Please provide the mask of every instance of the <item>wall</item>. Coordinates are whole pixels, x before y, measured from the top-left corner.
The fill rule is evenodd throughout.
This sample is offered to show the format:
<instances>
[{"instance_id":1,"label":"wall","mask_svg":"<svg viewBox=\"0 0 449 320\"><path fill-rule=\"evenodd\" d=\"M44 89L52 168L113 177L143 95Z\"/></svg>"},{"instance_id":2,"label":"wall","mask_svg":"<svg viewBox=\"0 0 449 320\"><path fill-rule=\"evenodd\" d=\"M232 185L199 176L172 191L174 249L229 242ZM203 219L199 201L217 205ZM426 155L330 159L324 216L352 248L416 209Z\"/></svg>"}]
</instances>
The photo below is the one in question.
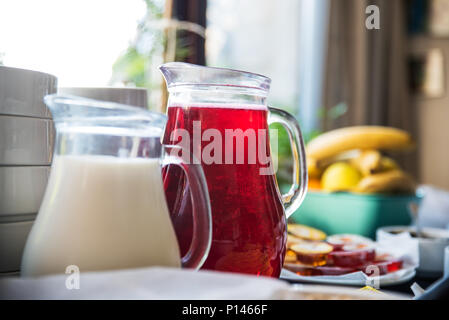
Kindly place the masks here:
<instances>
[{"instance_id":1,"label":"wall","mask_svg":"<svg viewBox=\"0 0 449 320\"><path fill-rule=\"evenodd\" d=\"M449 69L449 39L435 38L424 36L415 36L410 38L410 49L411 53L416 54L425 53L428 49L435 48L439 48L443 50L445 71L445 94L440 98L431 98L415 97L413 107L416 114L417 127L416 131L418 146L418 155L419 179L421 183L430 184L443 188L449 189L449 83L448 79Z\"/></svg>"}]
</instances>

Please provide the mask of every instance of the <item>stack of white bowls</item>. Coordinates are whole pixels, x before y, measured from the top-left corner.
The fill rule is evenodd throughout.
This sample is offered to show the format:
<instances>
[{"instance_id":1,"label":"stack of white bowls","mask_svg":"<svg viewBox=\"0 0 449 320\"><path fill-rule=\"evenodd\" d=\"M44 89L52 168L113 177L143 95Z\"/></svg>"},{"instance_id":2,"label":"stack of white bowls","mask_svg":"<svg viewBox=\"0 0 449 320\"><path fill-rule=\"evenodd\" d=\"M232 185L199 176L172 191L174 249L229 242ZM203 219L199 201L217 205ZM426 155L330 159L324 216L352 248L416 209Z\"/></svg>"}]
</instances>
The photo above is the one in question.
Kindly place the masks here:
<instances>
[{"instance_id":1,"label":"stack of white bowls","mask_svg":"<svg viewBox=\"0 0 449 320\"><path fill-rule=\"evenodd\" d=\"M57 92L57 77L48 74L29 70L0 66L0 273L11 273L19 271L22 253L27 237L40 206L46 186L51 163L54 139L54 131L50 113L43 102L44 95Z\"/></svg>"}]
</instances>

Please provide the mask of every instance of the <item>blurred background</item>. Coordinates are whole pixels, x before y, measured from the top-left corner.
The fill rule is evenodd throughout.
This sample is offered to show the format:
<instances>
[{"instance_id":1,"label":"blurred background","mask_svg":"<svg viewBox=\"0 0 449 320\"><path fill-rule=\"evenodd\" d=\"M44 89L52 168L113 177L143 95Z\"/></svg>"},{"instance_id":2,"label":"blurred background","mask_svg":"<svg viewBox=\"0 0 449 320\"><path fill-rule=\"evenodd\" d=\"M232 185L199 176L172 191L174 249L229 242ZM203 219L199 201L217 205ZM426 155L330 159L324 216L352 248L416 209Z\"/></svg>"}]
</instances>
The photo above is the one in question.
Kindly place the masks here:
<instances>
[{"instance_id":1,"label":"blurred background","mask_svg":"<svg viewBox=\"0 0 449 320\"><path fill-rule=\"evenodd\" d=\"M449 125L449 104L447 74L449 67L449 0L285 0L281 1L259 0L95 0L43 0L39 1L0 0L0 64L43 71L56 75L60 86L120 86L143 87L148 88L150 109L164 112L166 97L165 87L157 66L166 61L180 61L246 70L269 76L272 80L269 104L291 111L301 124L307 140L324 131L344 126L359 125L384 125L405 129L413 135L418 147L413 153L396 157L402 167L422 183L449 189ZM279 180L288 182L290 174L288 144L281 134ZM379 27L368 28L367 21L374 11L366 11L371 4L379 9Z\"/></svg>"}]
</instances>

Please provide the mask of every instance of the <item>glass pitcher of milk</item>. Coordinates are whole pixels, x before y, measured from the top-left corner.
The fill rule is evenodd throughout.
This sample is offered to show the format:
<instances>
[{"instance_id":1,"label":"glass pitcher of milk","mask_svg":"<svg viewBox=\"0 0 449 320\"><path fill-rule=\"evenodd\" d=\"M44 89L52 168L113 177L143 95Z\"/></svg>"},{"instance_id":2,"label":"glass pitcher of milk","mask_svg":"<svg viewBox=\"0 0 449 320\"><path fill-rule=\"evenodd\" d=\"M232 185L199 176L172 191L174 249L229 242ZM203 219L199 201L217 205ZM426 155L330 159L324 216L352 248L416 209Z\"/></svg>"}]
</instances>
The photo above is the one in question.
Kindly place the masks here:
<instances>
[{"instance_id":1,"label":"glass pitcher of milk","mask_svg":"<svg viewBox=\"0 0 449 320\"><path fill-rule=\"evenodd\" d=\"M51 111L56 129L56 142L50 177L44 198L24 250L21 272L23 277L66 272L76 267L82 272L88 271L159 266L199 268L206 259L211 243L211 211L206 181L200 165L188 164L174 152L167 153L160 141L166 121L164 115L128 106L70 96L50 95L45 98L45 102ZM189 251L185 256L181 257L175 233L170 219L161 178L161 167L168 164L176 164L184 169L192 189L192 202L195 208L195 233Z\"/></svg>"}]
</instances>

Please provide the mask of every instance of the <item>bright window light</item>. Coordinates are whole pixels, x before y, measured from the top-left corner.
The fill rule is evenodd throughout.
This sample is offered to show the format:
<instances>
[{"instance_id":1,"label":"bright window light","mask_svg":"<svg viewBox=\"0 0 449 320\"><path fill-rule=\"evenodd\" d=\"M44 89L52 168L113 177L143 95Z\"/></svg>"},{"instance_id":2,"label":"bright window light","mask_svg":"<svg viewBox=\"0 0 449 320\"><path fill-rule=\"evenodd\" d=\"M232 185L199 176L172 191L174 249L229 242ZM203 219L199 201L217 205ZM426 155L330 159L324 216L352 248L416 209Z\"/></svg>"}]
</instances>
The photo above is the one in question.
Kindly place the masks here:
<instances>
[{"instance_id":1,"label":"bright window light","mask_svg":"<svg viewBox=\"0 0 449 320\"><path fill-rule=\"evenodd\" d=\"M135 35L137 23L145 14L146 9L145 2L141 0L42 0L36 1L28 0L0 0L0 54L5 65L42 71L56 75L60 86L104 86L108 84L112 73L112 66L117 58L126 48Z\"/></svg>"}]
</instances>

